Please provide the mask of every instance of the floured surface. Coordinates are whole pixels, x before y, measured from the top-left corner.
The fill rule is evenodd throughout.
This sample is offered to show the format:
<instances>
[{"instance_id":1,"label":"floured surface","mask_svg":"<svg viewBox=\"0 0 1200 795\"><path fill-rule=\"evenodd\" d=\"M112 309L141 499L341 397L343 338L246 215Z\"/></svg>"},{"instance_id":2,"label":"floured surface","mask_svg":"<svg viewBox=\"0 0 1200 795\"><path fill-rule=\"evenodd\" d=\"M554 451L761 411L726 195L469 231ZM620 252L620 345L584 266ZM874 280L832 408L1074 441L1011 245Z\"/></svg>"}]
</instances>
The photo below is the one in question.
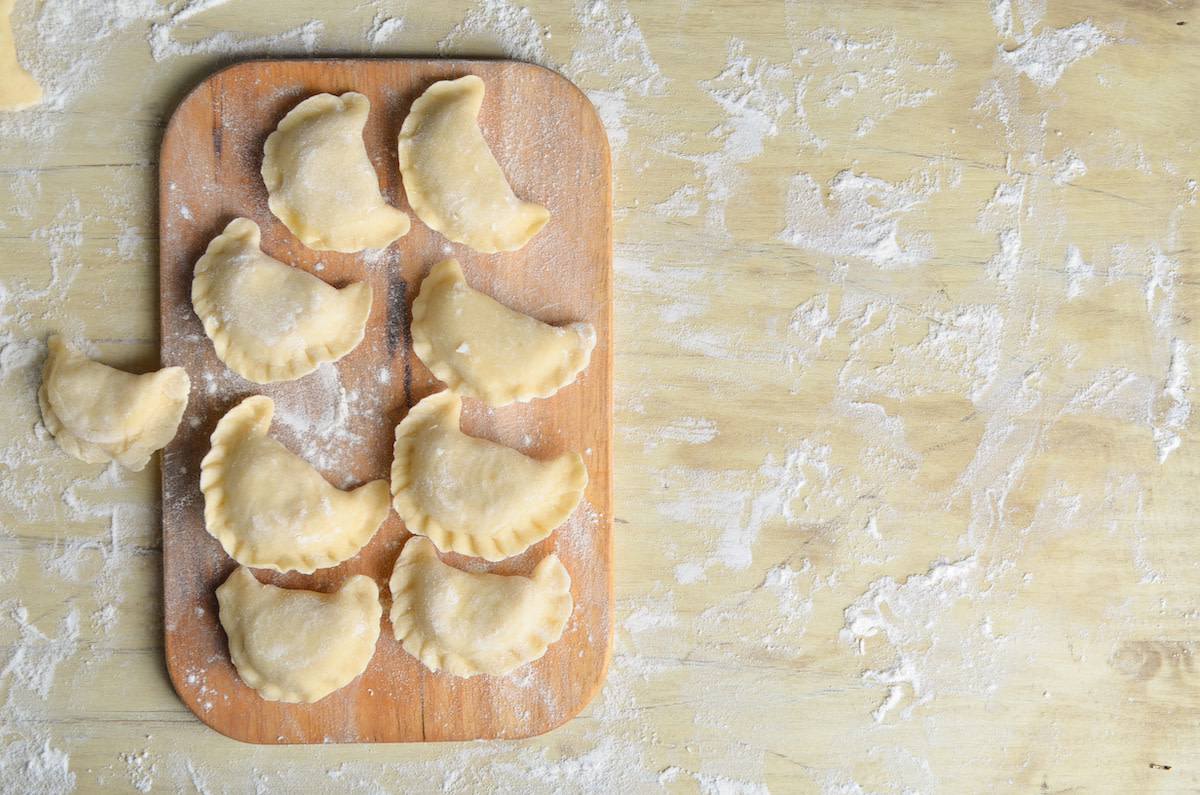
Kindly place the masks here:
<instances>
[{"instance_id":1,"label":"floured surface","mask_svg":"<svg viewBox=\"0 0 1200 795\"><path fill-rule=\"evenodd\" d=\"M41 106L0 119L12 179L4 184L0 381L6 393L0 602L4 624L4 761L28 790L298 788L317 782L328 791L509 789L522 791L739 792L1189 791L1200 788L1195 661L1197 631L1195 445L1197 157L1194 147L1198 15L1186 5L998 2L908 10L857 3L515 2L325 4L316 2L113 4L87 1L60 15L57 4L18 3L13 18L19 50L47 92ZM269 55L430 54L514 57L550 66L582 87L603 116L615 157L617 641L606 685L580 718L537 740L480 744L310 747L272 752L226 742L191 717L168 687L156 620L158 512L154 477L64 464L36 426L35 391L44 333L60 326L94 340L107 361L156 366L153 178L158 127L184 87L231 59ZM368 445L350 419L374 406L364 392L323 367L306 387L322 399L278 401L278 416L313 460L338 461L342 448Z\"/></svg>"}]
</instances>

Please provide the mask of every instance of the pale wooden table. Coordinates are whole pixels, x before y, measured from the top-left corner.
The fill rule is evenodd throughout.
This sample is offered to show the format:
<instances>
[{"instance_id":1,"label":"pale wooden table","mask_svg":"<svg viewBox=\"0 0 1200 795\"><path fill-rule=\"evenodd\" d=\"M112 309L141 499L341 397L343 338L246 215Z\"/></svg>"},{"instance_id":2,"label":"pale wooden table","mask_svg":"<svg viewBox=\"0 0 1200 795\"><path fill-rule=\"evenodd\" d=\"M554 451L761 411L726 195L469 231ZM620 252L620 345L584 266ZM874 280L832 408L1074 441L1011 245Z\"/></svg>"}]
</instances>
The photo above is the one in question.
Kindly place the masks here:
<instances>
[{"instance_id":1,"label":"pale wooden table","mask_svg":"<svg viewBox=\"0 0 1200 795\"><path fill-rule=\"evenodd\" d=\"M996 792L1175 792L1200 790L1200 696L1194 664L1200 625L1200 537L1196 528L1198 453L1191 410L1196 348L1200 14L1180 3L942 4L599 2L360 3L217 0L123 4L21 0L14 15L19 53L47 91L40 108L0 117L0 431L0 790L19 792L165 791ZM41 428L35 397L46 334L57 330L87 341L104 361L135 369L157 365L157 146L167 116L186 90L222 64L270 55L493 55L540 62L579 84L602 112L614 152L616 323L616 630L613 663L600 694L575 721L535 740L433 745L251 746L224 739L197 721L171 690L163 664L158 467L134 475L68 460Z\"/></svg>"}]
</instances>

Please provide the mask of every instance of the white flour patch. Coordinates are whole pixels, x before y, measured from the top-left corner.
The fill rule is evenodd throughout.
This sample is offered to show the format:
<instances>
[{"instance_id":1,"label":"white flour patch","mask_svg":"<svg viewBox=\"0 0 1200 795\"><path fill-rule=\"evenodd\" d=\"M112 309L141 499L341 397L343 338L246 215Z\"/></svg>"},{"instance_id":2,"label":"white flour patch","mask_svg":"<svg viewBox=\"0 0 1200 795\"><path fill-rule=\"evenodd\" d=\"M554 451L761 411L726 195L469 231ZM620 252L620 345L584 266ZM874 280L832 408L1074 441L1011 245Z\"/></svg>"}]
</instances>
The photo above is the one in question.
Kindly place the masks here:
<instances>
[{"instance_id":1,"label":"white flour patch","mask_svg":"<svg viewBox=\"0 0 1200 795\"><path fill-rule=\"evenodd\" d=\"M1054 182L1061 185L1069 184L1078 180L1087 174L1088 169L1086 163L1080 158L1074 155L1068 155L1058 167L1053 178Z\"/></svg>"},{"instance_id":2,"label":"white flour patch","mask_svg":"<svg viewBox=\"0 0 1200 795\"><path fill-rule=\"evenodd\" d=\"M578 19L581 29L579 40L565 69L574 82L615 84L624 94L647 97L660 96L667 90L669 82L652 56L645 38L625 3L609 2L602 0L581 0Z\"/></svg>"},{"instance_id":3,"label":"white flour patch","mask_svg":"<svg viewBox=\"0 0 1200 795\"><path fill-rule=\"evenodd\" d=\"M628 129L631 114L645 115L645 109L630 106L639 99L663 96L670 84L653 58L641 30L623 3L583 0L576 8L580 34L569 60L562 68L563 74L583 89L603 122L614 155L627 155Z\"/></svg>"},{"instance_id":4,"label":"white flour patch","mask_svg":"<svg viewBox=\"0 0 1200 795\"><path fill-rule=\"evenodd\" d=\"M851 399L867 399L879 394L899 398L932 394L962 394L972 401L980 401L991 390L1001 372L1003 315L995 306L963 305L946 311L931 309L915 312L899 307L889 311L874 328L861 330L852 355L838 378L844 394ZM885 349L895 348L893 361L885 364L871 364ZM897 337L916 336L918 341L908 345L896 344Z\"/></svg>"},{"instance_id":5,"label":"white flour patch","mask_svg":"<svg viewBox=\"0 0 1200 795\"><path fill-rule=\"evenodd\" d=\"M888 318L894 311L894 301L889 298L880 298L856 292L845 292L838 301L836 313L831 312L831 294L823 291L796 307L789 315L787 339L787 361L798 382L794 389L800 389L800 382L807 378L810 365L821 356L838 354L854 340L870 332L884 318ZM830 280L836 285L842 280L836 275Z\"/></svg>"},{"instance_id":6,"label":"white flour patch","mask_svg":"<svg viewBox=\"0 0 1200 795\"><path fill-rule=\"evenodd\" d=\"M7 468L7 474L0 488L0 505L14 518L30 522L45 518L48 506L58 501L59 489L68 479L45 467L46 457L58 454L57 446L43 426L37 396L46 348L40 340L7 336L19 332L19 322L9 317L0 320L7 328L10 324L18 328L6 329L2 336L8 338L0 349L0 382L6 394L19 398L10 402L9 410L0 415L0 464ZM0 526L0 532L9 533L8 529Z\"/></svg>"},{"instance_id":7,"label":"white flour patch","mask_svg":"<svg viewBox=\"0 0 1200 795\"><path fill-rule=\"evenodd\" d=\"M693 185L688 184L681 186L664 200L652 206L660 217L685 218L697 215L700 211L702 206L699 196L699 190Z\"/></svg>"},{"instance_id":8,"label":"white flour patch","mask_svg":"<svg viewBox=\"0 0 1200 795\"><path fill-rule=\"evenodd\" d=\"M764 782L764 755L762 750L746 743L733 741L723 742L708 741L702 744L700 750L702 764L700 772L690 773L702 795L769 795L770 791Z\"/></svg>"},{"instance_id":9,"label":"white flour patch","mask_svg":"<svg viewBox=\"0 0 1200 795\"><path fill-rule=\"evenodd\" d=\"M153 788L154 763L149 759L148 751L121 754L121 759L125 764L131 785L140 792L145 793L151 792Z\"/></svg>"},{"instance_id":10,"label":"white flour patch","mask_svg":"<svg viewBox=\"0 0 1200 795\"><path fill-rule=\"evenodd\" d=\"M1074 299L1081 295L1085 287L1095 276L1095 270L1092 266L1085 262L1078 247L1073 243L1068 245L1063 266L1067 277L1066 294L1068 299Z\"/></svg>"},{"instance_id":11,"label":"white flour patch","mask_svg":"<svg viewBox=\"0 0 1200 795\"><path fill-rule=\"evenodd\" d=\"M48 698L57 666L77 649L80 631L80 618L77 610L72 608L59 624L58 632L52 636L46 635L30 622L26 607L20 601L10 600L0 606L18 628L17 642L12 647L0 673L0 680L8 679L42 699Z\"/></svg>"},{"instance_id":12,"label":"white flour patch","mask_svg":"<svg viewBox=\"0 0 1200 795\"><path fill-rule=\"evenodd\" d=\"M634 635L652 631L656 632L665 628L678 626L679 618L674 603L674 594L669 592L662 597L646 597L632 602L636 607L629 611L622 624L626 631Z\"/></svg>"},{"instance_id":13,"label":"white flour patch","mask_svg":"<svg viewBox=\"0 0 1200 795\"><path fill-rule=\"evenodd\" d=\"M377 13L367 33L367 38L371 45L372 52L376 52L382 47L390 43L406 30L407 24L403 18L389 17Z\"/></svg>"},{"instance_id":14,"label":"white flour patch","mask_svg":"<svg viewBox=\"0 0 1200 795\"><path fill-rule=\"evenodd\" d=\"M91 622L98 631L112 625L113 611L120 607L124 598L122 583L139 552L139 547L148 544L157 513L154 508L139 501L97 498L96 494L118 494L128 481L129 473L115 463L109 463L93 478L79 477L65 486L61 498L72 518L82 526L100 530L69 535L36 552L41 565L71 582L86 583L97 606ZM102 661L103 655L94 655L87 663L94 666Z\"/></svg>"},{"instance_id":15,"label":"white flour patch","mask_svg":"<svg viewBox=\"0 0 1200 795\"><path fill-rule=\"evenodd\" d=\"M763 591L775 599L776 603L773 613L778 619L770 633L764 640L768 648L784 645L794 649L806 632L808 623L813 616L814 602L812 594L815 588L812 566L806 561L802 569L797 569L788 564L775 565L767 571L762 584Z\"/></svg>"},{"instance_id":16,"label":"white flour patch","mask_svg":"<svg viewBox=\"0 0 1200 795\"><path fill-rule=\"evenodd\" d=\"M1014 70L1025 75L1041 89L1046 89L1056 84L1066 70L1075 63L1092 55L1101 47L1112 41L1111 37L1099 29L1090 21L1083 21L1065 28L1043 30L1037 34L1019 39L1019 44L1011 50L1000 49L1000 59Z\"/></svg>"},{"instance_id":17,"label":"white flour patch","mask_svg":"<svg viewBox=\"0 0 1200 795\"><path fill-rule=\"evenodd\" d=\"M742 591L730 593L717 604L705 609L691 628L709 637L721 637L725 642L736 641L750 654L766 653L786 659L794 659L801 654L801 644L814 613L814 594L823 587L811 563L805 559L798 569L787 562L769 567L758 586ZM753 623L745 620L750 614L757 618Z\"/></svg>"},{"instance_id":18,"label":"white flour patch","mask_svg":"<svg viewBox=\"0 0 1200 795\"><path fill-rule=\"evenodd\" d=\"M619 289L649 296L660 321L668 326L700 315L709 307L711 290L705 289L705 282L711 278L706 267L684 265L671 266L665 265L651 266L647 258L626 246L615 252L613 260L614 278Z\"/></svg>"},{"instance_id":19,"label":"white flour patch","mask_svg":"<svg viewBox=\"0 0 1200 795\"><path fill-rule=\"evenodd\" d=\"M186 26L180 27L178 18L173 17L169 21L152 25L147 36L151 54L157 63L173 58L209 55L253 54L257 55L314 54L325 25L319 20L311 20L293 28L276 34L258 35L236 33L224 30L190 40L185 39L180 35Z\"/></svg>"},{"instance_id":20,"label":"white flour patch","mask_svg":"<svg viewBox=\"0 0 1200 795\"><path fill-rule=\"evenodd\" d=\"M980 669L986 665L987 655L974 652L978 644L973 644L970 656L945 652L945 646L960 647L976 629L959 626L953 617L954 606L961 600L971 598L979 593L980 575L978 564L973 558L955 562L935 561L926 574L911 575L902 582L889 577L879 578L845 610L845 624L839 635L842 641L861 650L864 641L879 636L892 648L893 657L889 666L864 670L863 681L885 685L887 695L872 714L877 722L882 722L892 710L904 705L903 716L909 718L915 708L929 702L940 692L986 691L988 679Z\"/></svg>"},{"instance_id":21,"label":"white flour patch","mask_svg":"<svg viewBox=\"0 0 1200 795\"><path fill-rule=\"evenodd\" d=\"M692 555L675 568L676 579L683 585L705 578L710 567L718 565L733 571L744 571L753 561L753 546L761 530L771 522L793 523L799 515L802 490L809 481L804 468L812 465L809 446L801 445L787 452L782 462L769 453L756 473L712 472L704 470L681 470L676 473L683 483L679 499L657 503L656 508L664 517L690 524L701 524L700 530L715 529L720 535L706 543L699 540L697 546L708 551L706 561Z\"/></svg>"},{"instance_id":22,"label":"white flour patch","mask_svg":"<svg viewBox=\"0 0 1200 795\"><path fill-rule=\"evenodd\" d=\"M0 114L0 131L9 123L27 135L39 129L47 137L55 132L52 128L61 122L51 112L62 112L79 97L92 89L101 78L101 70L96 68L99 60L126 30L144 25L145 21L161 14L159 6L151 0L128 0L116 3L79 2L75 0L46 0L40 3L18 2L13 20L22 62L44 89L42 101L31 109L17 114Z\"/></svg>"},{"instance_id":23,"label":"white flour patch","mask_svg":"<svg viewBox=\"0 0 1200 795\"><path fill-rule=\"evenodd\" d=\"M437 45L438 53L442 56L476 54L480 45L498 46L503 55L513 59L535 63L550 67L554 64L547 51L545 44L545 28L539 24L527 7L521 6L507 0L481 0L475 7L467 11L464 17Z\"/></svg>"},{"instance_id":24,"label":"white flour patch","mask_svg":"<svg viewBox=\"0 0 1200 795\"><path fill-rule=\"evenodd\" d=\"M883 28L849 31L827 27L811 28L804 14L794 14L788 25L788 37L794 52L796 130L804 144L821 149L849 133L856 137L866 136L885 120L902 110L919 107L932 99L949 80L955 65L948 53L918 39L903 39L893 30Z\"/></svg>"},{"instance_id":25,"label":"white flour patch","mask_svg":"<svg viewBox=\"0 0 1200 795\"><path fill-rule=\"evenodd\" d=\"M1182 444L1181 435L1191 414L1191 405L1186 393L1190 390L1190 370L1188 363L1193 346L1176 337L1171 342L1170 364L1162 391L1166 409L1152 410L1150 418L1158 462L1164 464L1169 455Z\"/></svg>"},{"instance_id":26,"label":"white flour patch","mask_svg":"<svg viewBox=\"0 0 1200 795\"><path fill-rule=\"evenodd\" d=\"M779 119L788 115L792 107L794 77L789 66L770 62L761 58L753 58L745 53L744 43L735 39L730 42L726 68L712 80L701 81L700 85L725 114L724 120L707 134L707 138L721 141L720 150L693 158L703 170L707 193L708 208L707 225L712 232L726 231L725 206L734 196L741 193L744 184L741 165L762 154L765 140L779 133Z\"/></svg>"},{"instance_id":27,"label":"white flour patch","mask_svg":"<svg viewBox=\"0 0 1200 795\"><path fill-rule=\"evenodd\" d=\"M179 24L210 10L227 4L231 0L184 0L183 4L175 3L180 8L171 15L171 22L175 24Z\"/></svg>"},{"instance_id":28,"label":"white flour patch","mask_svg":"<svg viewBox=\"0 0 1200 795\"><path fill-rule=\"evenodd\" d=\"M337 368L330 363L323 363L313 372L281 389L267 388L264 392L276 402L269 435L277 439L288 449L310 464L338 488L348 489L362 484L350 463L362 457L380 438L371 422L364 422L364 418L378 418L382 410L379 402L389 399L386 391L349 389L342 383Z\"/></svg>"},{"instance_id":29,"label":"white flour patch","mask_svg":"<svg viewBox=\"0 0 1200 795\"><path fill-rule=\"evenodd\" d=\"M702 444L713 440L719 433L715 422L703 418L687 417L681 417L670 421L663 425L658 438L690 444ZM658 439L648 440L648 445L657 446Z\"/></svg>"},{"instance_id":30,"label":"white flour patch","mask_svg":"<svg viewBox=\"0 0 1200 795\"><path fill-rule=\"evenodd\" d=\"M837 257L852 257L865 260L879 267L889 268L915 264L931 257L934 253L932 241L925 232L903 232L900 224L904 216L927 202L938 183L930 173L922 173L900 184L846 170L839 173L824 187L809 174L800 173L791 178L788 187L785 214L786 227L780 234L781 239L797 247Z\"/></svg>"},{"instance_id":31,"label":"white flour patch","mask_svg":"<svg viewBox=\"0 0 1200 795\"><path fill-rule=\"evenodd\" d=\"M6 732L5 741L0 751L0 774L3 778L6 791L22 793L26 795L53 795L74 791L76 782L74 773L69 770L70 757L67 752L51 746L48 740L36 740L21 736L14 737Z\"/></svg>"},{"instance_id":32,"label":"white flour patch","mask_svg":"<svg viewBox=\"0 0 1200 795\"><path fill-rule=\"evenodd\" d=\"M23 602L18 599L6 599L0 606L5 620L0 623L0 638L9 652L0 671L0 689L3 693L3 718L0 722L0 738L4 739L0 753L0 774L6 791L29 793L62 793L74 790L75 778L69 767L69 751L51 745L45 701L50 697L58 668L65 660L78 653L80 633L80 615L73 606L59 621L55 632L50 636L34 625Z\"/></svg>"}]
</instances>

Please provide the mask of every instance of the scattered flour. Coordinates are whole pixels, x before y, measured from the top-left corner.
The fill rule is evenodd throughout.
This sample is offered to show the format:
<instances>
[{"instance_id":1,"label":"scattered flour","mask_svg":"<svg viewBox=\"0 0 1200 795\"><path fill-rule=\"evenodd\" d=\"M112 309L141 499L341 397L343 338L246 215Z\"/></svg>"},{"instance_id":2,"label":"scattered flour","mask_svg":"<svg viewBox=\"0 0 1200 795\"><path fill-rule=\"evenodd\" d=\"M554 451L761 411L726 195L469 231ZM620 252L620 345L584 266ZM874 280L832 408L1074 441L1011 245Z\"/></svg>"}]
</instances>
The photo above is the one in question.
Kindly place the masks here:
<instances>
[{"instance_id":1,"label":"scattered flour","mask_svg":"<svg viewBox=\"0 0 1200 795\"><path fill-rule=\"evenodd\" d=\"M786 226L780 237L792 245L840 258L860 258L880 267L896 267L915 264L932 256L934 252L928 235L919 233L902 233L899 222L905 215L926 202L934 188L928 175L922 175L900 184L846 170L837 174L826 186L822 186L808 173L800 173L790 179L786 205Z\"/></svg>"},{"instance_id":2,"label":"scattered flour","mask_svg":"<svg viewBox=\"0 0 1200 795\"><path fill-rule=\"evenodd\" d=\"M955 603L978 594L978 564L970 558L952 563L944 561L934 562L927 573L911 575L902 582L887 577L876 580L867 591L846 609L841 641L860 648L866 640L879 635L893 648L895 656L888 666L864 671L864 680L881 684L887 688L887 695L871 716L881 723L893 709L905 703L904 716L910 716L914 708L932 700L944 686L959 687L965 680L962 674L967 671L979 690L987 690L987 677L981 667L986 662L977 655L968 660L943 652L943 645L962 646L961 634L970 634L970 629L957 626L951 616Z\"/></svg>"},{"instance_id":3,"label":"scattered flour","mask_svg":"<svg viewBox=\"0 0 1200 795\"><path fill-rule=\"evenodd\" d=\"M707 419L690 417L681 417L663 426L660 438L692 444L702 444L715 438L719 432L715 422Z\"/></svg>"},{"instance_id":4,"label":"scattered flour","mask_svg":"<svg viewBox=\"0 0 1200 795\"><path fill-rule=\"evenodd\" d=\"M769 523L776 521L793 522L799 513L797 504L808 481L805 468L810 465L811 448L803 444L787 453L782 462L769 455L748 483L741 483L740 473L697 470L679 473L687 487L678 499L658 503L657 509L665 517L684 522L700 517L720 533L711 545L711 556L706 560L699 559L694 550L689 552L689 560L676 565L675 576L682 585L704 578L708 569L717 564L734 571L746 570L753 560L753 547L760 531Z\"/></svg>"},{"instance_id":5,"label":"scattered flour","mask_svg":"<svg viewBox=\"0 0 1200 795\"><path fill-rule=\"evenodd\" d=\"M366 35L371 45L373 51L377 51L383 46L399 36L408 27L404 18L387 17L378 13Z\"/></svg>"},{"instance_id":6,"label":"scattered flour","mask_svg":"<svg viewBox=\"0 0 1200 795\"><path fill-rule=\"evenodd\" d=\"M466 12L465 16L438 44L438 53L444 56L452 54L459 55L470 53L482 45L488 47L499 46L503 55L512 59L548 65L552 63L545 46L545 29L534 17L528 8L506 0L483 0Z\"/></svg>"},{"instance_id":7,"label":"scattered flour","mask_svg":"<svg viewBox=\"0 0 1200 795\"><path fill-rule=\"evenodd\" d=\"M784 418L756 439L732 440L717 402L703 417L654 408L652 386L632 383L635 365L619 360L618 411L646 414L658 422L658 439L625 440L624 477L661 478L666 496L646 498L641 522L666 521L687 529L688 548L639 539L663 561L664 578L649 595L618 594L616 649L604 691L580 721L544 742L467 744L421 758L361 749L354 761L282 766L250 753L230 763L258 791L309 788L324 766L328 786L355 791L393 791L419 781L443 791L536 784L554 791L686 789L706 793L766 793L771 725L734 738L729 715L744 693L722 694L709 660L784 660L772 675L804 677L809 646L840 637L843 663L877 699L837 753L884 762L926 792L946 784L914 747L882 735L953 696L984 702L1020 665L1021 643L991 621L1027 582L1015 568L1035 550L1102 512L1116 513L1105 542L1131 545L1132 568L1147 586L1169 581L1168 568L1126 524L1144 519L1140 476L1118 462L1106 482L1082 486L1039 474L1048 436L1067 418L1096 415L1135 425L1161 466L1187 442L1194 345L1180 330L1176 295L1186 270L1172 217L1154 240L1126 240L1086 254L1068 237L1044 239L1064 223L1063 196L1092 177L1099 151L1048 147L1046 102L1022 100L1021 80L1048 97L1073 66L1119 43L1114 33L1091 19L1056 29L1043 24L1044 3L997 0L989 5L998 51L972 112L1007 158L991 171L995 189L962 218L986 239L977 282L938 294L919 280L936 259L959 254L934 247L930 217L963 176L933 151L905 176L883 178L870 161L850 162L837 148L848 140L867 146L904 112L919 112L947 88L958 64L940 45L880 28L853 30L817 25L800 5L783 9L788 55L764 54L751 37L730 35L688 74L665 74L633 3L581 0L571 7L578 34L560 62L538 11L508 0L478 0L448 26L438 53L503 55L555 67L585 89L606 124L618 168L615 278L650 318L628 318L628 329L655 331L618 352L636 355L661 345L717 362L722 386L738 382L737 366L768 368L819 409L816 428ZM90 238L111 237L105 256L118 261L146 256L152 229L129 224L114 232L70 189L49 194L30 169L11 171L0 229L29 239L30 265L0 279L0 383L17 406L3 415L0 464L16 487L0 490L5 541L25 522L61 528L0 574L6 655L1 670L0 777L14 792L70 792L78 786L70 755L86 743L49 724L49 700L79 691L109 668L102 643L127 611L123 585L153 580L157 516L140 501L95 497L130 491L135 480L118 469L66 469L39 423L34 396L48 326L87 336L58 301L79 294ZM19 3L19 45L47 96L38 112L0 117L0 134L40 163L55 162L57 143L131 38L157 66L277 54L324 54L345 26L334 19L278 22L276 32L224 31L210 21L235 7L227 0L88 2ZM978 454L962 463L951 486L914 505L891 505L925 455L910 436L915 421L887 401L947 394L964 399L979 427ZM1051 333L1057 312L1133 283L1154 353L1147 361L1084 367L1085 347L1058 344ZM311 381L323 411L281 402L276 419L320 467L336 470L339 450L360 443L349 419L369 408L326 367ZM133 788L219 789L216 770L173 738L113 756L108 771ZM779 270L773 317L748 317L746 336L720 335L709 324L726 263L762 257ZM963 504L946 547L960 551L906 577L877 571L897 564L916 522ZM413 33L415 5L379 1L359 4L363 47L382 53ZM58 616L33 618L12 585L24 565L75 594ZM746 240L737 223L747 194L771 183L776 193L749 209L779 219L774 241ZM653 727L656 710L678 710L686 747L665 751ZM1119 143L1107 160L1150 172L1165 170L1135 141ZM830 794L878 791L813 764L813 785ZM668 118L660 100L675 90L695 91L696 119ZM769 150L795 152L794 172L766 178L757 167ZM842 558L808 558L817 525L831 527ZM721 455L737 442L752 451L745 466L716 466L690 456ZM691 693L660 692L679 682L678 663L663 648L684 648ZM670 258L643 242L664 230L683 240ZM54 223L27 230L33 203L49 203ZM831 429L853 429L861 448L834 447ZM683 163L693 178L656 180L657 171ZM1026 515L1017 512L1030 482L1042 488ZM1196 202L1196 180L1183 174L1180 201ZM682 463L660 468L650 453L680 455ZM749 611L761 620L752 632L739 619ZM1030 283L1055 285L1031 301ZM793 275L809 292L787 293ZM828 634L830 604L842 613Z\"/></svg>"},{"instance_id":8,"label":"scattered flour","mask_svg":"<svg viewBox=\"0 0 1200 795\"><path fill-rule=\"evenodd\" d=\"M562 73L583 89L594 106L604 125L616 163L626 162L617 158L627 156L628 140L627 130L630 115L646 113L642 108L636 109L630 106L636 100L663 96L668 89L669 83L652 57L642 32L623 3L584 0L576 10L581 28L579 38L568 62L562 66Z\"/></svg>"},{"instance_id":9,"label":"scattered flour","mask_svg":"<svg viewBox=\"0 0 1200 795\"><path fill-rule=\"evenodd\" d=\"M52 747L48 740L37 741L22 737L13 738L8 736L0 753L0 772L7 790L32 795L52 795L74 791L77 779L69 768L69 756L67 752Z\"/></svg>"},{"instance_id":10,"label":"scattered flour","mask_svg":"<svg viewBox=\"0 0 1200 795\"><path fill-rule=\"evenodd\" d=\"M1090 21L1083 21L1062 29L1045 29L1034 35L1019 39L1019 44L1011 50L1001 49L1001 57L1007 65L1026 76L1042 89L1048 88L1057 83L1067 69L1078 61L1089 57L1101 47L1111 42L1111 37L1099 29Z\"/></svg>"},{"instance_id":11,"label":"scattered flour","mask_svg":"<svg viewBox=\"0 0 1200 795\"><path fill-rule=\"evenodd\" d=\"M797 127L805 145L824 150L834 139L843 139L848 132L860 138L869 134L888 118L903 110L921 107L937 95L953 73L955 62L949 54L929 43L917 40L902 41L896 31L877 27L853 31L822 26L814 29L804 19L801 13L788 23L788 37L793 50L796 73Z\"/></svg>"}]
</instances>

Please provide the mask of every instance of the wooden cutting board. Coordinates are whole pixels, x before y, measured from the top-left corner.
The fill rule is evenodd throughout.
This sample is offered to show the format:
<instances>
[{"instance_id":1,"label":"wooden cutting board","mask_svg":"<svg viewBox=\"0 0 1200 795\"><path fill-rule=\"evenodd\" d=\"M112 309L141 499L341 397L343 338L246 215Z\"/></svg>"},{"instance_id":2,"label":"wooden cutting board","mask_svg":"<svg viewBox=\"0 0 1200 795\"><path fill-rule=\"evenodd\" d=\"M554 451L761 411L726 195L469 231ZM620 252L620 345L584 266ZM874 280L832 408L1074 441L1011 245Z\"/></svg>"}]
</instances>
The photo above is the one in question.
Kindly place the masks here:
<instances>
[{"instance_id":1,"label":"wooden cutting board","mask_svg":"<svg viewBox=\"0 0 1200 795\"><path fill-rule=\"evenodd\" d=\"M162 361L185 367L192 380L190 402L179 433L163 455L163 528L165 644L169 673L180 696L204 722L230 737L257 743L394 742L528 737L547 731L577 714L597 691L607 669L612 635L612 431L611 170L606 135L591 104L573 84L544 68L515 62L445 60L248 61L212 75L185 97L167 126L162 146L160 182ZM218 418L249 394L269 394L278 407L271 434L343 488L389 475L395 426L418 399L444 388L412 353L409 326L411 303L428 268L450 255L461 261L469 283L503 303L554 324L587 319L599 337L590 365L577 382L547 399L495 409L464 399L463 430L543 459L571 449L583 454L590 478L583 504L561 528L525 553L494 565L449 554L444 559L465 569L527 574L546 553L558 553L571 576L575 609L562 637L544 657L505 676L461 678L429 671L396 642L388 619L390 571L408 534L394 510L365 550L340 566L308 575L255 571L260 580L286 587L333 591L351 574L364 573L378 581L384 603L383 627L374 657L362 677L314 704L269 703L240 681L230 661L213 591L236 566L205 529L198 470ZM240 378L219 361L189 300L194 265L212 238L235 216L248 216L261 226L263 251L336 285L367 280L374 289L366 338L350 355L297 381L261 386ZM269 212L260 170L264 140L291 108L313 93L364 93L372 103L364 139L386 197L413 217L412 231L385 250L353 255L308 250ZM450 242L418 221L405 199L396 162L396 136L411 104L433 81L478 74L487 87L479 125L518 196L550 208L551 222L520 252L484 255Z\"/></svg>"}]
</instances>

